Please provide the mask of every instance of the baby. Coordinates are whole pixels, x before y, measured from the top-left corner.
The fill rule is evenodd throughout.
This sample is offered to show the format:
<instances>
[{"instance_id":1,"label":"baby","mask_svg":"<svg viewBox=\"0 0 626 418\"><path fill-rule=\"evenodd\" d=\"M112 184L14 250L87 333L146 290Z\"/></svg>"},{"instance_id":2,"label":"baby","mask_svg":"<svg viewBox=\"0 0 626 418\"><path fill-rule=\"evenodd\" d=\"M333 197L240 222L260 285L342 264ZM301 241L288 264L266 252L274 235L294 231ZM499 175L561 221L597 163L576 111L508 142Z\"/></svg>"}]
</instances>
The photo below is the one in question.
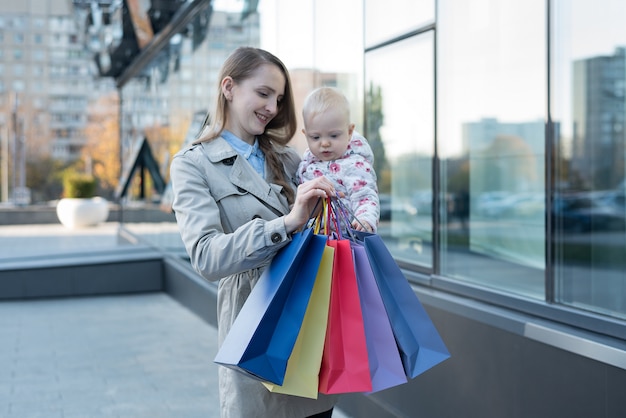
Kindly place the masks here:
<instances>
[{"instance_id":1,"label":"baby","mask_svg":"<svg viewBox=\"0 0 626 418\"><path fill-rule=\"evenodd\" d=\"M373 153L366 139L354 130L355 126L350 120L349 101L339 90L329 87L321 87L310 93L305 100L303 107L304 132L308 147L299 166L298 172L300 183L324 175L333 182L339 195L343 195L342 201L356 217L352 222L352 228L361 231L376 232L378 226L380 210L376 176L373 166Z\"/></svg>"}]
</instances>

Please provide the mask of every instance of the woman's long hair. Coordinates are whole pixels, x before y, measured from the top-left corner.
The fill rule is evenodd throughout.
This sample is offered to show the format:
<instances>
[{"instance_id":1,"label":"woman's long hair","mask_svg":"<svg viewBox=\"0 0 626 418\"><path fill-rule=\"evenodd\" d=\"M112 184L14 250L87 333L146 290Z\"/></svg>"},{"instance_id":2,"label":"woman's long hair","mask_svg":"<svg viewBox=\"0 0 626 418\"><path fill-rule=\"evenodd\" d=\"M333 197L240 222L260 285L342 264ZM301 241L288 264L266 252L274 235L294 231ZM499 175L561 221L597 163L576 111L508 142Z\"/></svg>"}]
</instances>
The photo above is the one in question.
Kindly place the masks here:
<instances>
[{"instance_id":1,"label":"woman's long hair","mask_svg":"<svg viewBox=\"0 0 626 418\"><path fill-rule=\"evenodd\" d=\"M264 153L272 175L272 181L282 186L290 204L294 203L295 197L292 187L286 175L281 161L278 157L273 147L272 143L284 146L291 140L297 130L297 124L291 83L288 71L283 63L275 56L267 51L258 48L248 47L239 47L231 53L222 66L219 76L215 113L206 118L199 137L194 143L212 140L220 136L226 124L228 102L222 92L221 82L226 77L230 76L235 83L239 83L253 76L254 72L263 64L273 64L282 72L286 80L284 95L278 106L278 113L268 124L263 134L258 136L259 146Z\"/></svg>"}]
</instances>

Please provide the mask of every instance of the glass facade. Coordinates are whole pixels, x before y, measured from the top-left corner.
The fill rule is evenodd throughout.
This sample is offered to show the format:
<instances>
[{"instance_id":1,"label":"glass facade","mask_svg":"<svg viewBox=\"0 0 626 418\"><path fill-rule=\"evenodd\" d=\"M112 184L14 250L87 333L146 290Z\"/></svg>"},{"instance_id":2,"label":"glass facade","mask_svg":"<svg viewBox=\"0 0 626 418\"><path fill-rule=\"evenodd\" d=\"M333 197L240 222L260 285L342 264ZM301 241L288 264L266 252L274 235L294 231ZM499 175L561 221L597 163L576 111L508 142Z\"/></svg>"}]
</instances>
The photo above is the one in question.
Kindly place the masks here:
<instances>
[{"instance_id":1,"label":"glass facade","mask_svg":"<svg viewBox=\"0 0 626 418\"><path fill-rule=\"evenodd\" d=\"M157 189L151 176L139 176L133 169L141 148L147 143L166 181L169 158L185 144L194 140L205 117L210 117L218 83L217 76L222 63L228 54L238 46L245 45L265 48L276 54L290 68L297 113L300 125L290 144L302 153L306 146L300 112L301 104L310 90L319 85L339 87L351 101L351 118L359 131L363 131L362 58L363 51L362 20L353 18L362 15L362 5L360 1L353 0L336 4L330 1L308 1L296 3L282 0L260 2L256 9L246 2L216 1L180 32L173 35L169 41L139 73L125 80L119 91L121 104L120 150L123 178L130 183L121 199L125 207L132 208L148 200L158 201L159 210L166 212L170 211L172 195L167 187L162 192ZM146 233L146 225L141 222L125 222L126 228L160 246L184 255L184 251L172 216L171 221L149 226L152 233ZM337 28L348 48L336 48L337 33L327 31L322 28ZM332 8L334 13L324 13ZM298 33L297 37L288 35Z\"/></svg>"},{"instance_id":2,"label":"glass facade","mask_svg":"<svg viewBox=\"0 0 626 418\"><path fill-rule=\"evenodd\" d=\"M28 93L35 79L21 79L18 64L33 69L51 93L39 99L38 113L49 106L50 129L37 137L56 140L49 147L65 157L79 155L88 138L100 138L114 158L89 163L114 168L115 176L106 181L117 187L122 222L127 229L176 254L185 257L168 201L168 169L171 156L194 137L214 102L217 72L227 54L240 45L260 46L278 55L290 70L298 109L309 90L322 85L336 86L345 92L352 105L351 116L358 130L368 138L375 153L381 203L380 234L410 278L420 284L551 319L624 339L626 313L626 148L626 27L622 22L626 7L621 0L565 0L513 2L494 0L435 0L405 1L357 0L264 0L257 2L220 0L198 13L151 53L135 51L143 65L108 78L116 81L116 89L90 91L99 97L95 107L91 94L70 94L58 87L76 71L81 83L91 75L67 64L66 57L22 51L34 37L16 38L11 30L42 19L23 20L7 15L0 19L0 56L7 58L0 67L0 83L3 126L11 120L9 90ZM70 19L51 19L43 39L73 52L80 33L69 29ZM148 175L131 171L146 142L157 169ZM111 13L110 35L119 41L119 14ZM304 152L305 141L299 129L291 145ZM120 196L119 172L129 185ZM101 54L100 69L114 70ZM149 208L139 220L134 216L137 207ZM199 2L179 1L178 8ZM155 172L161 174L165 187L161 187ZM97 35L85 39L98 45ZM149 220L160 213L162 223ZM31 54L38 66L29 66ZM93 154L104 148L91 148Z\"/></svg>"},{"instance_id":3,"label":"glass facade","mask_svg":"<svg viewBox=\"0 0 626 418\"><path fill-rule=\"evenodd\" d=\"M388 47L370 50L366 53L365 68L366 84L366 134L375 152L375 167L379 180L379 189L381 205L381 221L378 233L384 238L388 246L399 262L431 269L433 261L432 218L434 131L434 31L427 32L404 39ZM389 73L389 62L403 62L408 55L411 60L394 68L392 77Z\"/></svg>"},{"instance_id":4,"label":"glass facade","mask_svg":"<svg viewBox=\"0 0 626 418\"><path fill-rule=\"evenodd\" d=\"M435 0L395 0L392 7L403 12L393 14L393 24L388 20L380 17L389 15L390 4L386 2L378 0L365 0L364 17L365 26L364 37L365 43L367 47L373 47L380 44L393 41L394 39L404 37L413 32L418 31L425 26L435 22Z\"/></svg>"},{"instance_id":5,"label":"glass facade","mask_svg":"<svg viewBox=\"0 0 626 418\"><path fill-rule=\"evenodd\" d=\"M550 135L552 154L551 191L552 205L550 215L552 221L555 299L558 303L615 317L626 318L626 266L623 256L626 252L626 205L625 148L626 30L620 22L626 11L626 4L618 1L603 1L593 5L587 1L555 2L553 10L554 22L551 62L552 87L551 92L552 128Z\"/></svg>"},{"instance_id":6,"label":"glass facade","mask_svg":"<svg viewBox=\"0 0 626 418\"><path fill-rule=\"evenodd\" d=\"M437 98L437 122L440 187L440 237L441 275L532 298L544 299L545 257L545 183L544 178L546 105L547 101L546 42L546 8L542 2L504 3L494 1L464 2L438 1Z\"/></svg>"},{"instance_id":7,"label":"glass facade","mask_svg":"<svg viewBox=\"0 0 626 418\"><path fill-rule=\"evenodd\" d=\"M367 30L369 21L374 29L382 2L365 2L366 44L365 56L366 98L374 91L381 92L379 102L364 102L370 135L382 137L386 168L382 168L381 195L390 206L389 228L380 230L399 261L410 270L431 273L435 285L537 313L537 303L558 308L546 316L560 316L558 305L577 308L582 316L569 318L579 326L589 312L616 318L625 318L626 272L621 254L626 253L624 160L625 48L626 34L617 21L626 11L620 2L607 1L595 6L586 1L505 3L494 1L441 1L436 2L436 24L429 25L430 13L414 14L412 23L401 17L403 33ZM394 129L403 129L403 136L393 136ZM394 155L411 162L403 165ZM619 326L609 333L619 335ZM432 73L423 70L432 65Z\"/></svg>"}]
</instances>

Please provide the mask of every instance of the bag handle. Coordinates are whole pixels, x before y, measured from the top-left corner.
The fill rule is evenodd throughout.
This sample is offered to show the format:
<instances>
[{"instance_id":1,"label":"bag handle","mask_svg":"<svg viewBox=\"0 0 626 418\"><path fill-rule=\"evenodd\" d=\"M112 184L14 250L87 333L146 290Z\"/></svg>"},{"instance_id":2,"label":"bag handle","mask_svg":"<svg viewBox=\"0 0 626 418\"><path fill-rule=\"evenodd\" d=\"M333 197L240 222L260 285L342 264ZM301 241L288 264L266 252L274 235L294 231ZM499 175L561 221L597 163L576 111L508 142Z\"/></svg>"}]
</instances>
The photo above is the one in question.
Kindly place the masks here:
<instances>
[{"instance_id":1,"label":"bag handle","mask_svg":"<svg viewBox=\"0 0 626 418\"><path fill-rule=\"evenodd\" d=\"M329 233L328 218L329 220L329 202L325 199L319 198L313 210L310 215L310 218L307 224L307 228L312 228L314 233L319 234L324 228L323 235L328 235ZM313 215L318 209L320 202L322 203L322 207L320 211L315 216Z\"/></svg>"},{"instance_id":2,"label":"bag handle","mask_svg":"<svg viewBox=\"0 0 626 418\"><path fill-rule=\"evenodd\" d=\"M352 229L351 226L350 220L353 219L362 226L365 231L369 230L358 218L351 209L351 208L344 204L341 199L336 198L336 204L339 208L343 216L346 223L346 229L350 231Z\"/></svg>"},{"instance_id":3,"label":"bag handle","mask_svg":"<svg viewBox=\"0 0 626 418\"><path fill-rule=\"evenodd\" d=\"M351 211L338 197L332 200L334 210L340 226L343 226L350 240L357 243L357 238L354 233L353 229L350 222L350 217ZM352 217L358 221L356 217L352 215Z\"/></svg>"}]
</instances>

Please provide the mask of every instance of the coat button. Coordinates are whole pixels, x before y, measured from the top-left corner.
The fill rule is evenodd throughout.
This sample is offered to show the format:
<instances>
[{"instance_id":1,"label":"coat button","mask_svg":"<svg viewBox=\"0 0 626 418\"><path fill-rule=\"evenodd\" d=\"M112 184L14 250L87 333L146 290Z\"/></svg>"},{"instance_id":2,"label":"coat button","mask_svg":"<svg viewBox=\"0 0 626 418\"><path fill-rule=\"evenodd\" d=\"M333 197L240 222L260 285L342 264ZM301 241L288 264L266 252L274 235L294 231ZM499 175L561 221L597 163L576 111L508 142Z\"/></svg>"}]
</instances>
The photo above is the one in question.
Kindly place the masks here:
<instances>
[{"instance_id":1,"label":"coat button","mask_svg":"<svg viewBox=\"0 0 626 418\"><path fill-rule=\"evenodd\" d=\"M282 238L280 233L273 233L271 237L272 242L276 244L282 241Z\"/></svg>"}]
</instances>

